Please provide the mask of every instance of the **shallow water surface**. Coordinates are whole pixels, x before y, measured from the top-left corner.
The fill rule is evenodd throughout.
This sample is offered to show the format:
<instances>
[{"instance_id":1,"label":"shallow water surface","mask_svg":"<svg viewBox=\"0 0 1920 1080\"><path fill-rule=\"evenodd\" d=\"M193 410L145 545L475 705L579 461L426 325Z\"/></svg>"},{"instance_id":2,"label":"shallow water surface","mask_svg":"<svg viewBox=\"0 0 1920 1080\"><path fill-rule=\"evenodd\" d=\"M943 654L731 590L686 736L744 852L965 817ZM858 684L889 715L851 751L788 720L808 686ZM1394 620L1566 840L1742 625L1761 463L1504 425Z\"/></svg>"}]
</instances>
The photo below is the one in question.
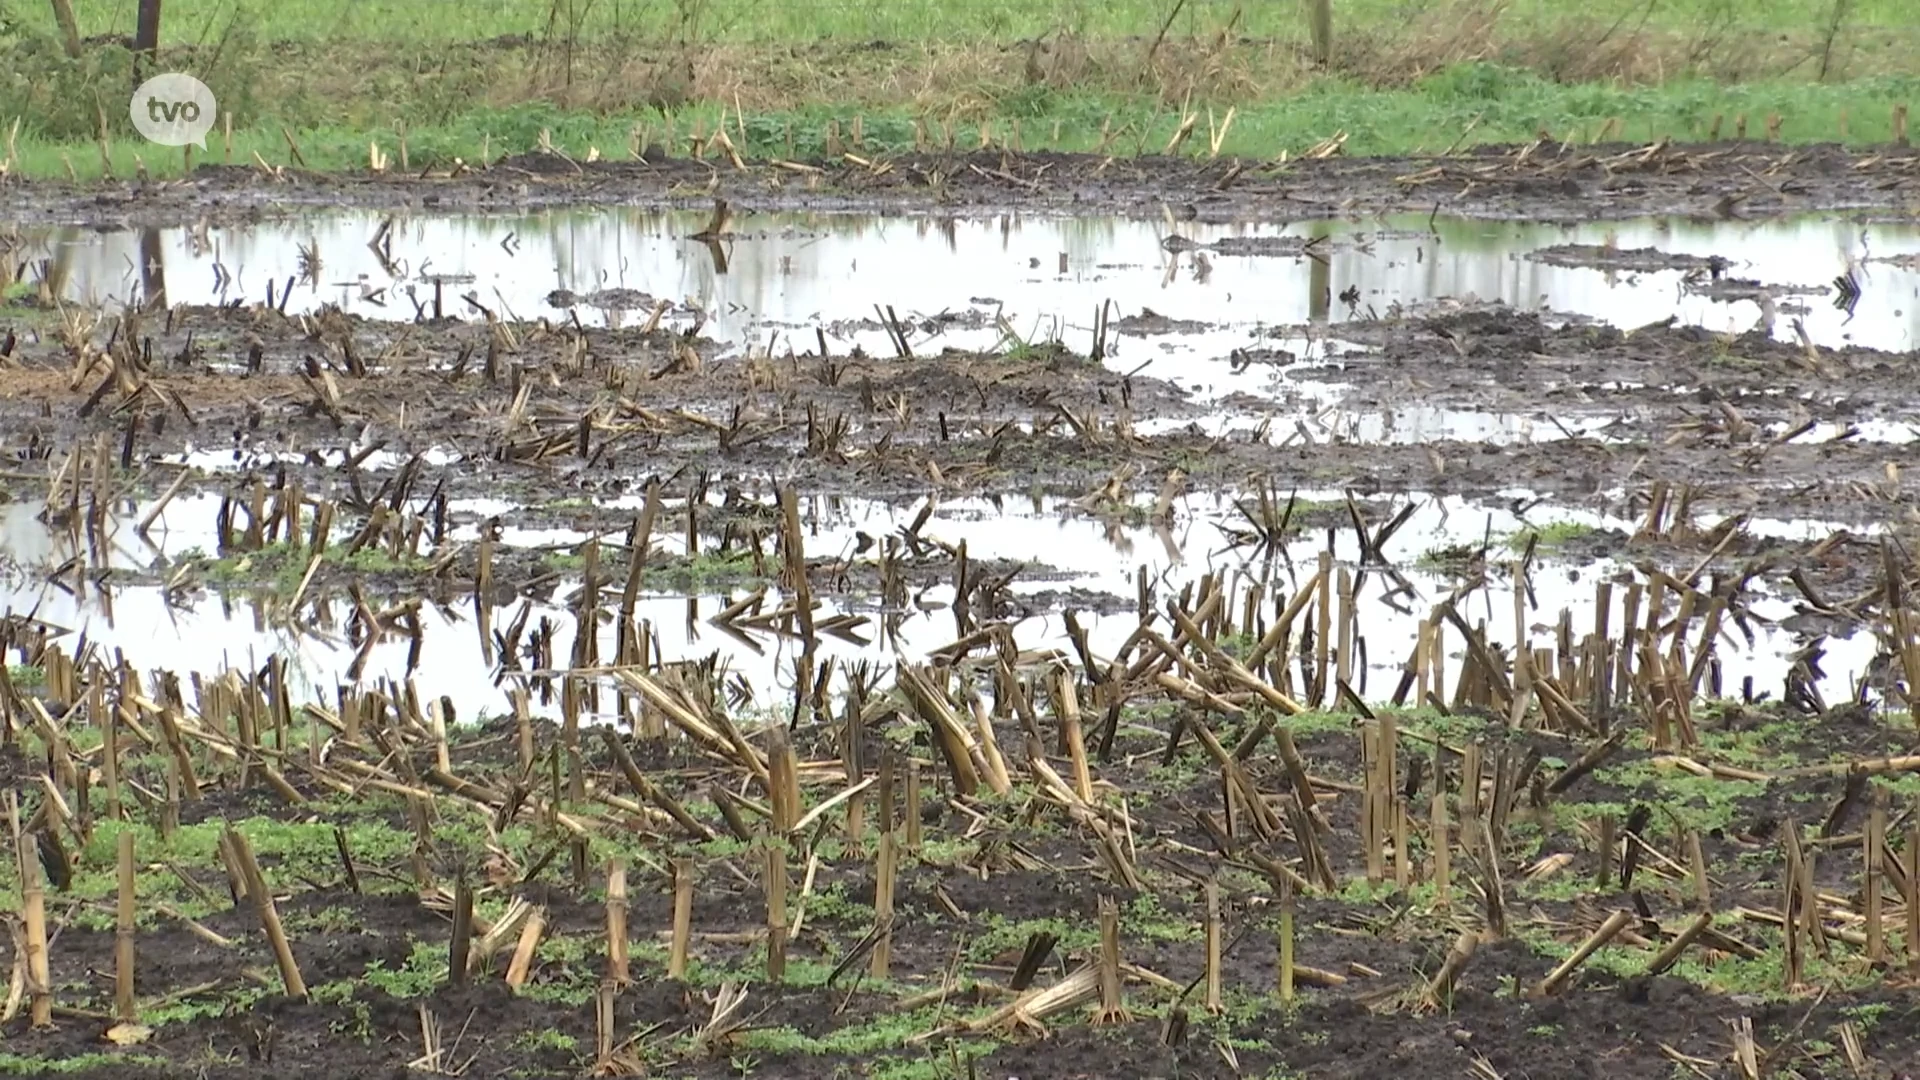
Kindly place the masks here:
<instances>
[{"instance_id":1,"label":"shallow water surface","mask_svg":"<svg viewBox=\"0 0 1920 1080\"><path fill-rule=\"evenodd\" d=\"M470 599L422 609L423 636L416 667L410 668L411 641L393 636L373 646L356 672L359 649L338 629L346 611L334 604L331 628L285 618L280 599L265 593L210 595L173 607L154 585L110 588L106 599L41 582L31 569L59 563L74 552L67 534L46 529L27 506L0 507L0 545L15 565L0 581L0 613L29 614L125 654L138 668L189 671L260 667L275 652L288 658L296 693L329 701L338 685L413 678L423 698L448 697L461 717L508 711L507 688L525 676L501 671L483 658ZM1074 589L1093 652L1105 658L1124 646L1140 620L1127 602L1143 566L1161 599L1212 571L1267 582L1268 595L1290 594L1310 578L1328 536L1310 529L1271 558L1256 558L1230 534L1242 521L1225 495L1183 498L1166 527L1087 516L1058 499L966 499L939 503L919 535L951 544L964 540L973 559L1032 561L1036 572L1014 579L1013 634L1021 648L1071 650L1058 594ZM1505 539L1532 525L1632 531L1633 522L1597 511L1534 506L1521 518L1511 508L1425 497L1384 550L1395 572L1361 572L1355 608L1366 664L1357 666L1356 688L1370 702L1389 699L1415 644L1420 620L1459 583L1429 561L1436 550L1491 541L1493 559L1511 558ZM751 588L692 595L648 592L636 608L666 662L697 660L716 653L766 707L789 701L799 641L771 632L731 633L707 620ZM818 660L916 662L958 637L950 582L925 588L906 609L885 612L869 600L820 592L822 619L847 612L867 619L850 637L822 636ZM1594 626L1597 583L1632 571L1608 558L1571 566L1548 557L1530 575L1529 643L1546 648L1564 609L1581 630ZM859 533L882 536L910 525L922 505L820 498L803 500L807 550L812 557L850 554ZM131 513L116 528L112 566L131 571L196 549L211 550L217 497L176 499L143 542L133 536ZM1764 622L1752 648L1729 631L1719 642L1720 680L1730 694L1749 676L1757 691L1778 695L1790 655L1805 639ZM579 586L576 580L492 611L492 626L503 627L526 605L530 625L552 620L554 657L569 657L577 626L569 602ZM1831 701L1848 696L1877 650L1871 634L1827 639L1820 691ZM1515 639L1511 580L1497 574L1462 605L1462 615L1505 645ZM1815 521L1769 521L1753 527L1761 535L1793 539L1825 536L1836 526ZM505 537L509 545L576 544L585 533L543 528ZM1781 619L1795 612L1787 599L1756 592L1749 603L1760 620ZM1362 553L1349 527L1333 536L1333 557L1353 569ZM456 516L489 516L502 508L475 500L449 507ZM615 630L600 627L602 656L613 653ZM1451 681L1461 665L1456 640L1446 667ZM1106 594L1105 614L1086 610L1094 594ZM1615 588L1612 619L1617 627L1625 590ZM662 538L660 548L672 553L684 541ZM558 703L535 700L536 711L551 713ZM770 589L766 610L778 608L780 598ZM473 537L469 523L449 539ZM1301 493L1331 500L1335 492Z\"/></svg>"}]
</instances>

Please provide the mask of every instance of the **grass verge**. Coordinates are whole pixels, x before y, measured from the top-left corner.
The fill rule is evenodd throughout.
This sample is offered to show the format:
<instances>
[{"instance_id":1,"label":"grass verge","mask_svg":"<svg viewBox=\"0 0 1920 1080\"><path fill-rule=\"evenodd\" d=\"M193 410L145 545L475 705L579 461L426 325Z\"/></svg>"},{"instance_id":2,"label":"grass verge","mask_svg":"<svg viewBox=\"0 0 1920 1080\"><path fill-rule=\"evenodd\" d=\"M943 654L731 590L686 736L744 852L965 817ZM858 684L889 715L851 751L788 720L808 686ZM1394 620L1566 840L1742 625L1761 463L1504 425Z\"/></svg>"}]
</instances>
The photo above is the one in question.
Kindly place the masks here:
<instances>
[{"instance_id":1,"label":"grass verge","mask_svg":"<svg viewBox=\"0 0 1920 1080\"><path fill-rule=\"evenodd\" d=\"M922 1L875 10L827 4L774 8L724 0L674 6L586 5L583 10L512 0L467 5L324 2L294 12L243 0L179 0L168 5L158 69L190 71L210 84L234 129L217 128L197 161L293 162L330 170L367 167L374 145L399 169L488 160L547 142L574 156L624 157L651 143L680 153L722 131L741 155L799 157L987 143L1031 149L1210 152L1269 158L1343 136L1346 153L1399 153L1548 136L1563 139L1736 136L1876 143L1895 134L1894 110L1920 89L1920 32L1890 0L1774 0L1738 8L1722 0L1565 6L1468 0L1344 3L1326 63L1317 62L1292 5L1127 2L1095 15L1072 3L1009 6ZM81 55L70 58L45 4L0 4L0 123L10 172L35 177L180 173L185 155L143 142L132 129L122 95L136 83L130 2L81 11Z\"/></svg>"}]
</instances>

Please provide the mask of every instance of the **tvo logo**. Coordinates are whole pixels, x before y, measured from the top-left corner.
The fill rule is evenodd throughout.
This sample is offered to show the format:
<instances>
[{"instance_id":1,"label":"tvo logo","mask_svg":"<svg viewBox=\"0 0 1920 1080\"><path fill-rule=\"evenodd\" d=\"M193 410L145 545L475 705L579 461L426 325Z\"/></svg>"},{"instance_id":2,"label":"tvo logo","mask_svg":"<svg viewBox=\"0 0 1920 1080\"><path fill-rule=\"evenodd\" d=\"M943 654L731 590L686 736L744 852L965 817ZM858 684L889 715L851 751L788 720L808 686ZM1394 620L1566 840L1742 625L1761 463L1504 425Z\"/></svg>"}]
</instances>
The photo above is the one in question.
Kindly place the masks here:
<instances>
[{"instance_id":1,"label":"tvo logo","mask_svg":"<svg viewBox=\"0 0 1920 1080\"><path fill-rule=\"evenodd\" d=\"M204 151L206 136L216 120L217 106L211 90L197 78L181 73L166 73L147 79L134 91L129 108L130 120L142 136L155 143L168 146L198 145Z\"/></svg>"},{"instance_id":2,"label":"tvo logo","mask_svg":"<svg viewBox=\"0 0 1920 1080\"><path fill-rule=\"evenodd\" d=\"M201 107L198 102L192 100L176 101L164 101L157 97L150 96L147 100L147 115L149 122L156 124L180 122L190 124L198 121L201 114Z\"/></svg>"}]
</instances>

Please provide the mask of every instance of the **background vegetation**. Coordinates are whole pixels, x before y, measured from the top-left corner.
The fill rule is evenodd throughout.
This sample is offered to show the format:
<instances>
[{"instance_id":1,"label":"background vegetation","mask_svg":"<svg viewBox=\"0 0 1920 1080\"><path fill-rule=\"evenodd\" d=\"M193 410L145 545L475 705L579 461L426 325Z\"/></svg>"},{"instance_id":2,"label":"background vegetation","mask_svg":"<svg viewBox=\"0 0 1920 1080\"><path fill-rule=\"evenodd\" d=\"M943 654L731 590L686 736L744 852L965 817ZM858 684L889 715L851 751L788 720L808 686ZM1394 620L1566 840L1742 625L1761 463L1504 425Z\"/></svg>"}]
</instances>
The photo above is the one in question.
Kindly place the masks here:
<instances>
[{"instance_id":1,"label":"background vegetation","mask_svg":"<svg viewBox=\"0 0 1920 1080\"><path fill-rule=\"evenodd\" d=\"M856 116L861 146L907 148L917 141L1000 142L1119 152L1160 151L1188 116L1196 122L1186 152L1206 152L1231 107L1221 151L1260 156L1295 153L1343 132L1346 152L1396 152L1535 137L1706 137L1718 115L1728 138L1744 113L1750 137L1763 137L1772 115L1784 140L1885 141L1895 105L1920 96L1920 13L1902 0L1335 0L1327 60L1316 60L1303 0L564 0L166 0L158 70L188 70L208 82L234 121L233 159L289 161L288 133L311 165L366 165L370 136L394 155L404 134L412 163L524 151L547 137L570 154L618 156L673 135L676 150L725 121L733 144L746 155L811 155L852 144ZM74 0L83 54L68 56L48 0L0 0L0 127L19 128L4 162L26 174L98 173L104 156L126 170L137 152L153 172L179 168L179 154L140 144L125 114L137 67L129 47L137 0Z\"/></svg>"}]
</instances>

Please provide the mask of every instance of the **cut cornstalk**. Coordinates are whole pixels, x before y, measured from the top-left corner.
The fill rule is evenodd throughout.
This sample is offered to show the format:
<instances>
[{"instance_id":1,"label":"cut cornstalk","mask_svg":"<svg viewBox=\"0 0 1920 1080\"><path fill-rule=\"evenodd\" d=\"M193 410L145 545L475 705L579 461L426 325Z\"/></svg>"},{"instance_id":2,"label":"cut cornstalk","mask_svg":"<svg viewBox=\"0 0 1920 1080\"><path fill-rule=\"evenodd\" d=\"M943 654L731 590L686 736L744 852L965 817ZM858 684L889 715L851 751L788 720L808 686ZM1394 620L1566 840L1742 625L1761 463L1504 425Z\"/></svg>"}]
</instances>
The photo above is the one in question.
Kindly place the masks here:
<instances>
[{"instance_id":1,"label":"cut cornstalk","mask_svg":"<svg viewBox=\"0 0 1920 1080\"><path fill-rule=\"evenodd\" d=\"M1064 668L1056 672L1056 694L1060 711L1060 719L1073 772L1075 792L1083 802L1093 802L1092 784L1079 711L1078 697L1073 678Z\"/></svg>"},{"instance_id":2,"label":"cut cornstalk","mask_svg":"<svg viewBox=\"0 0 1920 1080\"><path fill-rule=\"evenodd\" d=\"M614 859L609 866L606 905L606 920L608 951L608 978L618 985L624 985L630 981L627 917L628 903L626 868L619 859Z\"/></svg>"},{"instance_id":3,"label":"cut cornstalk","mask_svg":"<svg viewBox=\"0 0 1920 1080\"><path fill-rule=\"evenodd\" d=\"M1291 1003L1295 995L1295 905L1292 889L1282 883L1279 899L1280 909L1278 927L1277 991L1282 1003Z\"/></svg>"},{"instance_id":4,"label":"cut cornstalk","mask_svg":"<svg viewBox=\"0 0 1920 1080\"><path fill-rule=\"evenodd\" d=\"M906 847L911 852L918 852L922 846L921 788L922 784L919 759L910 757L907 763L904 808Z\"/></svg>"},{"instance_id":5,"label":"cut cornstalk","mask_svg":"<svg viewBox=\"0 0 1920 1080\"><path fill-rule=\"evenodd\" d=\"M1548 996L1553 994L1597 951L1608 943L1624 929L1633 916L1631 912L1618 908L1565 960L1546 976L1534 989L1536 996Z\"/></svg>"},{"instance_id":6,"label":"cut cornstalk","mask_svg":"<svg viewBox=\"0 0 1920 1080\"><path fill-rule=\"evenodd\" d=\"M1120 921L1117 903L1110 897L1101 897L1098 915L1100 935L1099 972L1099 1002L1092 1021L1098 1025L1131 1023L1132 1017L1125 1005L1121 986Z\"/></svg>"},{"instance_id":7,"label":"cut cornstalk","mask_svg":"<svg viewBox=\"0 0 1920 1080\"><path fill-rule=\"evenodd\" d=\"M688 964L691 930L691 915L694 887L694 872L692 860L681 856L673 861L673 883L674 891L671 941L667 977L675 979L684 979Z\"/></svg>"},{"instance_id":8,"label":"cut cornstalk","mask_svg":"<svg viewBox=\"0 0 1920 1080\"><path fill-rule=\"evenodd\" d=\"M1206 961L1204 1006L1209 1013L1216 1015L1223 1011L1223 954L1221 906L1218 883L1209 880L1204 887L1205 903L1205 939Z\"/></svg>"},{"instance_id":9,"label":"cut cornstalk","mask_svg":"<svg viewBox=\"0 0 1920 1080\"><path fill-rule=\"evenodd\" d=\"M875 913L876 937L870 961L870 973L877 981L889 978L892 931L894 912L898 851L894 835L891 831L881 833L876 861Z\"/></svg>"},{"instance_id":10,"label":"cut cornstalk","mask_svg":"<svg viewBox=\"0 0 1920 1080\"><path fill-rule=\"evenodd\" d=\"M453 896L452 925L449 947L448 979L451 985L460 986L467 982L469 973L474 919L474 900L472 887L463 876L456 880Z\"/></svg>"},{"instance_id":11,"label":"cut cornstalk","mask_svg":"<svg viewBox=\"0 0 1920 1080\"><path fill-rule=\"evenodd\" d=\"M789 885L787 869L787 850L784 840L778 837L769 837L765 848L764 871L764 887L766 902L766 968L769 981L777 983L783 981L787 948L787 894Z\"/></svg>"},{"instance_id":12,"label":"cut cornstalk","mask_svg":"<svg viewBox=\"0 0 1920 1080\"><path fill-rule=\"evenodd\" d=\"M1863 850L1865 864L1863 873L1864 889L1864 911L1867 961L1875 966L1884 965L1888 960L1883 921L1883 859L1889 800L1887 790L1876 784L1864 837Z\"/></svg>"},{"instance_id":13,"label":"cut cornstalk","mask_svg":"<svg viewBox=\"0 0 1920 1080\"><path fill-rule=\"evenodd\" d=\"M25 940L27 990L29 994L32 1026L38 1030L52 1026L53 1003L44 892L37 852L28 851L29 835L21 832L17 846Z\"/></svg>"},{"instance_id":14,"label":"cut cornstalk","mask_svg":"<svg viewBox=\"0 0 1920 1080\"><path fill-rule=\"evenodd\" d=\"M1451 841L1448 809L1446 799L1446 775L1442 767L1442 756L1437 746L1434 756L1433 792L1430 809L1429 844L1432 870L1431 877L1435 888L1436 902L1442 909L1450 906L1451 884Z\"/></svg>"},{"instance_id":15,"label":"cut cornstalk","mask_svg":"<svg viewBox=\"0 0 1920 1080\"><path fill-rule=\"evenodd\" d=\"M1905 888L1904 904L1907 923L1907 932L1905 939L1909 973L1920 976L1920 819L1909 828L1904 850Z\"/></svg>"},{"instance_id":16,"label":"cut cornstalk","mask_svg":"<svg viewBox=\"0 0 1920 1080\"><path fill-rule=\"evenodd\" d=\"M1425 1003L1433 1007L1444 1007L1451 999L1459 978L1464 972L1477 950L1481 936L1474 931L1463 931L1450 949L1441 967L1429 980L1424 990Z\"/></svg>"},{"instance_id":17,"label":"cut cornstalk","mask_svg":"<svg viewBox=\"0 0 1920 1080\"><path fill-rule=\"evenodd\" d=\"M774 831L781 837L788 835L799 820L801 801L798 783L797 761L793 747L784 727L776 726L768 731L768 770L767 789Z\"/></svg>"}]
</instances>

